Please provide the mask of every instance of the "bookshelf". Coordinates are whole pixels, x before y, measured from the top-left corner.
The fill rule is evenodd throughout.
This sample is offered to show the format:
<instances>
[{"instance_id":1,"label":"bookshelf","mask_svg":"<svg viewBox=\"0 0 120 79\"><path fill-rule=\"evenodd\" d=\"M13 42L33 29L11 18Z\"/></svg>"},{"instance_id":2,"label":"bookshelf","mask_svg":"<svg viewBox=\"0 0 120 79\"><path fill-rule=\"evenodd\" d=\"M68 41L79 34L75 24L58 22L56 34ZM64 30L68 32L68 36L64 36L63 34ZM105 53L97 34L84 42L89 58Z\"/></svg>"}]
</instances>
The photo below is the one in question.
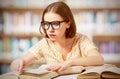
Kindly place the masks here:
<instances>
[{"instance_id":1,"label":"bookshelf","mask_svg":"<svg viewBox=\"0 0 120 79\"><path fill-rule=\"evenodd\" d=\"M39 32L39 28L40 24L39 25L41 18L41 13L43 10L43 8L38 8L28 7L30 8L23 7L25 8L17 7L0 7L0 14L2 18L0 20L1 20L5 21L0 23L1 24L0 29L1 27L0 34L0 49L1 47L0 52L0 74L8 72L9 70L10 63L16 58L20 56L26 52L29 48L39 41L42 37Z\"/></svg>"},{"instance_id":2,"label":"bookshelf","mask_svg":"<svg viewBox=\"0 0 120 79\"><path fill-rule=\"evenodd\" d=\"M100 2L96 2L96 0L75 0L77 1L71 0L36 0L39 2L36 2L32 0L19 0L12 0L14 2L10 2L11 0L7 0L5 1L3 0L3 4L1 1L0 10L0 53L1 55L0 56L10 57L12 58L4 59L5 61L4 63L2 58L1 60L0 58L0 63L9 65L13 59L14 59L17 57L22 54L24 54L20 52L24 52L37 42L37 41L41 39L42 37L39 33L39 27L41 19L41 14L46 6L51 3L57 1L63 1L69 5L72 11L76 22L77 28L77 32L79 32L85 34L92 40L96 43L95 44L103 42L108 42L112 41L116 43L116 42L120 41L120 5L120 1L118 0L100 0ZM102 52L103 57L104 57L106 62L109 63L113 63L120 67L119 61L120 53L119 55L120 52L113 53L112 51L109 55L108 53L104 54ZM21 44L21 43L25 45L27 47L22 47ZM17 50L12 50L15 49Z\"/></svg>"},{"instance_id":3,"label":"bookshelf","mask_svg":"<svg viewBox=\"0 0 120 79\"><path fill-rule=\"evenodd\" d=\"M115 64L119 67L120 67L120 35L99 35L97 36L93 36L93 40L98 48L99 48L99 50L102 54L106 63L110 63Z\"/></svg>"},{"instance_id":4,"label":"bookshelf","mask_svg":"<svg viewBox=\"0 0 120 79\"><path fill-rule=\"evenodd\" d=\"M115 0L114 2L111 0L111 1L106 2L107 0L105 0L103 1L101 0L103 2L99 4L99 3L95 3L94 5L88 4L88 7L87 4L86 5L83 5L84 4L84 1L86 2L85 0L83 0L83 2L81 1L81 3L82 5L79 4L80 2L79 1L78 2L76 2L76 5L73 5L74 4L74 1L70 1L70 4L68 0L69 5L71 5L73 11L75 13L75 18L77 23L78 32L80 32L87 35L87 36L90 37L92 41L95 43L103 57L104 57L105 63L115 64L116 66L120 67L120 48L119 47L120 47L120 32L119 31L120 30L120 20L119 19L120 19L120 6L117 5L116 3L120 4L120 2ZM111 3L111 5L107 5L108 4ZM76 9L76 7L81 7ZM94 2L91 2L94 3ZM113 5L112 2L113 2ZM114 3L115 2L115 4ZM89 6L91 6L89 7ZM94 1L94 0L93 0ZM89 2L89 1L88 1ZM73 3L73 4L72 3ZM78 5L77 4L78 4ZM98 4L98 5L97 4ZM116 5L115 5L116 4ZM83 5L83 6L82 6ZM86 18L86 19L85 19Z\"/></svg>"}]
</instances>

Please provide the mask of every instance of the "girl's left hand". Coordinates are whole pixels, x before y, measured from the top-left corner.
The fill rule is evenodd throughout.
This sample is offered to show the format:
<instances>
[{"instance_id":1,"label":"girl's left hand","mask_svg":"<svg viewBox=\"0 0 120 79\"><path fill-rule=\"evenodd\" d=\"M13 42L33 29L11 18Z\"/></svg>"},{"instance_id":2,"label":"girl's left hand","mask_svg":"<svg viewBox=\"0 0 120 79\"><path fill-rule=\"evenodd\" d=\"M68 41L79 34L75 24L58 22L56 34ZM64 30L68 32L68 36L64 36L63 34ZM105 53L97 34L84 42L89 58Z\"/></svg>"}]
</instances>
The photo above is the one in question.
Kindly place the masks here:
<instances>
[{"instance_id":1,"label":"girl's left hand","mask_svg":"<svg viewBox=\"0 0 120 79\"><path fill-rule=\"evenodd\" d=\"M71 66L72 66L72 60L67 60L62 63L54 64L47 67L47 70L52 71L57 71L58 72L66 69Z\"/></svg>"}]
</instances>

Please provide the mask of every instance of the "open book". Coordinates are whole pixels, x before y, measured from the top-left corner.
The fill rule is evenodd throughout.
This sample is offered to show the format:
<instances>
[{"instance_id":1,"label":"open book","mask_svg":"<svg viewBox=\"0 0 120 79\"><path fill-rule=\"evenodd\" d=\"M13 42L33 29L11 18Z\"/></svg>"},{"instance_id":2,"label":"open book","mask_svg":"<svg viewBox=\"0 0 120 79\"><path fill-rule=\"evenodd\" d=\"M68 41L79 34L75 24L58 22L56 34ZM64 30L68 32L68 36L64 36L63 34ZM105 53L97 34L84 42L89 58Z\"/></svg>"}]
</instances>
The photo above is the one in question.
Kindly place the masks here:
<instances>
[{"instance_id":1,"label":"open book","mask_svg":"<svg viewBox=\"0 0 120 79\"><path fill-rule=\"evenodd\" d=\"M115 78L120 79L120 68L117 67L113 65L106 64L102 66L86 66L88 67L80 66L74 66L70 67L63 71L58 72L52 71L47 71L46 69L47 65L42 65L38 68L34 69L24 70L24 72L20 73L19 73L16 71L11 72L4 74L0 76L0 79L48 79L55 78L57 79L57 77L62 75L64 79L64 76L70 74L68 75L73 74L77 74L77 79L100 79L101 77L104 78L108 78L108 79L110 78L117 79Z\"/></svg>"},{"instance_id":2,"label":"open book","mask_svg":"<svg viewBox=\"0 0 120 79\"><path fill-rule=\"evenodd\" d=\"M97 66L90 69L88 69L84 72L78 75L78 79L102 79L100 78L107 79L112 79L110 78L115 79L120 79L120 68L117 67L113 65L104 65L102 66Z\"/></svg>"},{"instance_id":3,"label":"open book","mask_svg":"<svg viewBox=\"0 0 120 79\"><path fill-rule=\"evenodd\" d=\"M81 73L85 68L86 67L80 66L74 66L70 67L67 69L63 71L58 72L52 71L47 71L46 69L47 65L41 65L40 67L35 69L25 70L21 73L19 73L16 71L10 72L6 74L1 75L0 78L1 79L50 79L56 77L60 75L75 74Z\"/></svg>"},{"instance_id":4,"label":"open book","mask_svg":"<svg viewBox=\"0 0 120 79\"><path fill-rule=\"evenodd\" d=\"M13 72L9 72L5 74L0 75L0 79L19 79L19 74L21 74L17 71L11 71Z\"/></svg>"}]
</instances>

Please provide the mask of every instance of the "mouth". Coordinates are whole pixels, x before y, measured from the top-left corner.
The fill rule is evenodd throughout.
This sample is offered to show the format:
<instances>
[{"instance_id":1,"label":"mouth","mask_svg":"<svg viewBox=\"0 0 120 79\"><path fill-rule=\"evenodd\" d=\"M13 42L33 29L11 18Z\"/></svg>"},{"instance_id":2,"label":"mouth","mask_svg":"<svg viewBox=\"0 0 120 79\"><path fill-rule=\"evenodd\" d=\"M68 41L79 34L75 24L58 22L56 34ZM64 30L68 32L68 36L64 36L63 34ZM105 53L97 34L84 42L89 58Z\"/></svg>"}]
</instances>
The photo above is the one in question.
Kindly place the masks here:
<instances>
[{"instance_id":1,"label":"mouth","mask_svg":"<svg viewBox=\"0 0 120 79\"><path fill-rule=\"evenodd\" d=\"M56 35L54 34L49 34L50 39L51 38L55 38Z\"/></svg>"}]
</instances>

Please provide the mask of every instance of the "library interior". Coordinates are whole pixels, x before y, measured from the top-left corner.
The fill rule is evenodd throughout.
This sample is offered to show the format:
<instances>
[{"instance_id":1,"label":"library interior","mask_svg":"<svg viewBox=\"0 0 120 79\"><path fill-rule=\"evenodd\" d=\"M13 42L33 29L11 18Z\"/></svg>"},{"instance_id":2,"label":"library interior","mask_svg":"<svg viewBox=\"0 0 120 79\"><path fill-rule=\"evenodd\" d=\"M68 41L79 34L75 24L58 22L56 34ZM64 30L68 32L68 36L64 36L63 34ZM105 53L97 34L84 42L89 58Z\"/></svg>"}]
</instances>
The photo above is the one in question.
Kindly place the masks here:
<instances>
[{"instance_id":1,"label":"library interior","mask_svg":"<svg viewBox=\"0 0 120 79\"><path fill-rule=\"evenodd\" d=\"M77 28L77 32L84 34L89 37L89 39L93 41L98 48L99 51L103 57L105 61L105 63L117 65L115 66L120 67L120 0L98 0L100 1L94 0L0 0L0 74L2 74L6 73L10 71L10 65L13 60L22 55L31 47L40 40L42 39L42 37L39 32L39 28L41 20L41 15L43 11L46 7L48 5L51 3L58 1L63 1L70 6L70 8L73 14L76 24ZM41 61L37 62L36 66L38 66L38 64L44 63L44 59Z\"/></svg>"}]
</instances>

